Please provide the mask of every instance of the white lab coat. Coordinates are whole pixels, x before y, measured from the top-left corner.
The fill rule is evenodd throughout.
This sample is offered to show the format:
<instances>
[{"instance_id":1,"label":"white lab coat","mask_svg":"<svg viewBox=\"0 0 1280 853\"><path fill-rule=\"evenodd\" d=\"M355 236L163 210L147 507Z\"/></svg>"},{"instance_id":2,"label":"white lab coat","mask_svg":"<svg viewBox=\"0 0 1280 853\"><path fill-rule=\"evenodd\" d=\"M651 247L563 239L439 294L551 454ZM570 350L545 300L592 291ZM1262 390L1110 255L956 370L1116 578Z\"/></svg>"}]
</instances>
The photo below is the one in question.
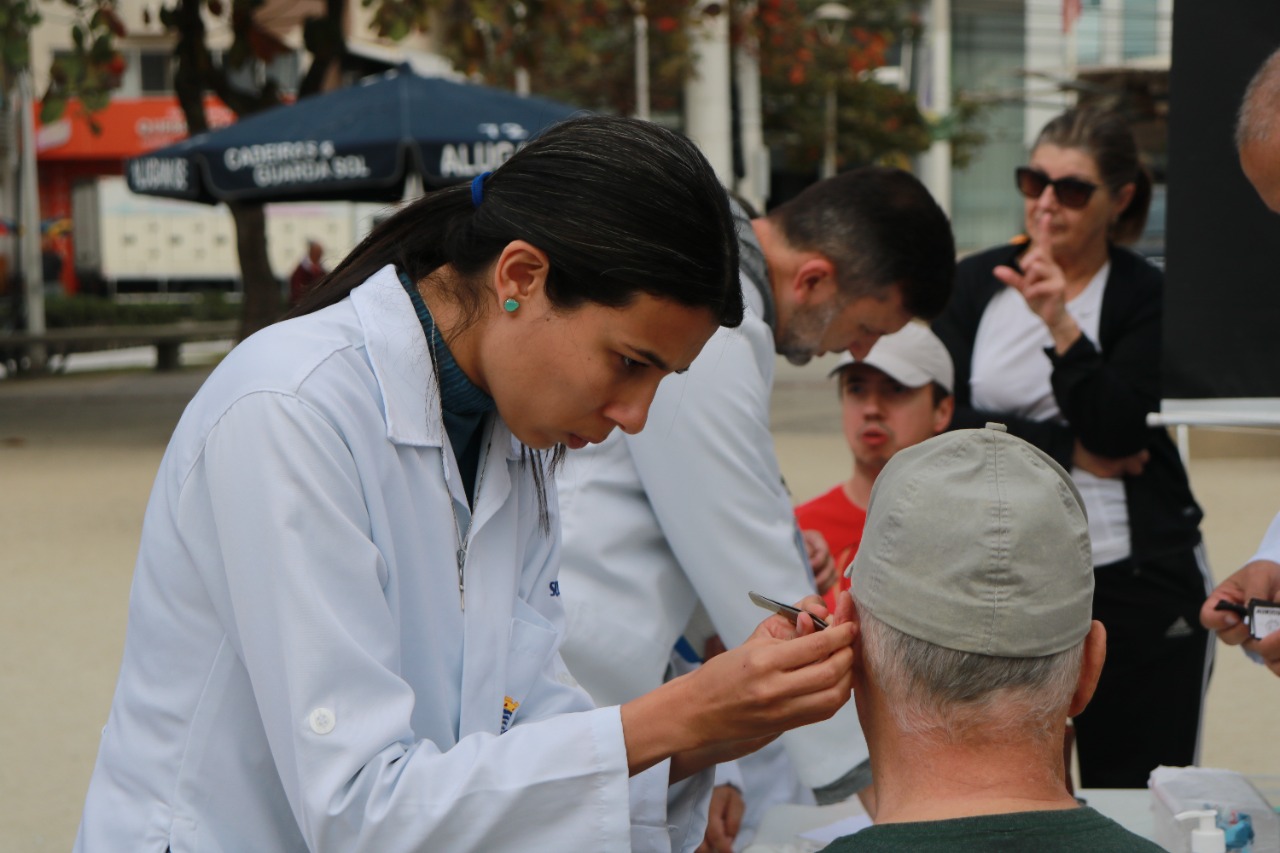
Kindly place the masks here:
<instances>
[{"instance_id":1,"label":"white lab coat","mask_svg":"<svg viewBox=\"0 0 1280 853\"><path fill-rule=\"evenodd\" d=\"M1267 560L1273 562L1280 563L1280 514L1278 514L1270 524L1261 541L1256 552L1247 562L1252 562L1258 560Z\"/></svg>"},{"instance_id":2,"label":"white lab coat","mask_svg":"<svg viewBox=\"0 0 1280 853\"><path fill-rule=\"evenodd\" d=\"M564 617L557 587L558 536L542 534L532 476L505 424L493 424L466 566L466 608L460 608L451 499L465 525L468 507L442 425L436 383L421 327L394 270L388 266L334 307L266 329L239 345L215 371L182 416L162 463L145 518L120 678L92 778L76 848L79 852L304 851L693 850L703 834L710 771L682 786L668 815L667 762L629 781L619 708L596 708L565 670L557 652Z\"/></svg>"},{"instance_id":3,"label":"white lab coat","mask_svg":"<svg viewBox=\"0 0 1280 853\"><path fill-rule=\"evenodd\" d=\"M731 648L742 643L767 614L748 601L749 589L788 603L815 593L812 575L798 540L792 505L780 474L768 418L775 363L773 332L763 318L764 302L756 287L744 280L745 320L738 329L718 329L686 374L668 377L659 386L645 429L635 436L616 432L603 443L570 454L558 474L564 540L561 577L569 631L561 651L570 670L599 703L623 702L661 684L672 651L700 600L725 644ZM803 784L815 789L837 781L869 756L852 701L829 720L788 732L781 738Z\"/></svg>"}]
</instances>

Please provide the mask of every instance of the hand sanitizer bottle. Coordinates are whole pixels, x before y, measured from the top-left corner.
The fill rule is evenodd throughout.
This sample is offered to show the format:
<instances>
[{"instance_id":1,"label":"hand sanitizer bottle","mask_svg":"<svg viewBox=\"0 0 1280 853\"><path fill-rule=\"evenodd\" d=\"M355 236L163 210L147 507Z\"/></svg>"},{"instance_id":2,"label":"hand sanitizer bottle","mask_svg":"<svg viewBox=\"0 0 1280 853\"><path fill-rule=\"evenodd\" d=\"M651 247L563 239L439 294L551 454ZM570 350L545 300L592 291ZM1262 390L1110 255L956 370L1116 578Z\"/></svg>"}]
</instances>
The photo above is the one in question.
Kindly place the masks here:
<instances>
[{"instance_id":1,"label":"hand sanitizer bottle","mask_svg":"<svg viewBox=\"0 0 1280 853\"><path fill-rule=\"evenodd\" d=\"M1191 819L1199 819L1199 826L1191 830L1191 853L1226 853L1225 836L1223 830L1216 825L1216 810L1193 810L1175 814L1175 820L1180 821Z\"/></svg>"}]
</instances>

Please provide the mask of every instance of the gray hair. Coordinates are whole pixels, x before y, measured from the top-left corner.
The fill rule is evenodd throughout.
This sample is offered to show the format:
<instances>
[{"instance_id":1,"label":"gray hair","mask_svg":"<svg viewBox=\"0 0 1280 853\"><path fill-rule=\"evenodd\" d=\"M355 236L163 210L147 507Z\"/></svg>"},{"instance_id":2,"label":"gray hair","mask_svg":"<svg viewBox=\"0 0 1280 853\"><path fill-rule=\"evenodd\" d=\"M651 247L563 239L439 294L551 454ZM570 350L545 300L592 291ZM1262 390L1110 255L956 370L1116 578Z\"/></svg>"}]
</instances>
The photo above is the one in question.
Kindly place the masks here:
<instances>
[{"instance_id":1,"label":"gray hair","mask_svg":"<svg viewBox=\"0 0 1280 853\"><path fill-rule=\"evenodd\" d=\"M1248 84L1239 110L1235 133L1237 149L1244 148L1248 143L1265 142L1270 139L1276 120L1277 111L1280 106L1280 50L1276 50L1262 65Z\"/></svg>"},{"instance_id":2,"label":"gray hair","mask_svg":"<svg viewBox=\"0 0 1280 853\"><path fill-rule=\"evenodd\" d=\"M948 743L1005 739L1011 736L1052 737L1063 719L1080 675L1084 641L1060 653L1034 658L1008 658L952 650L905 634L875 617L854 598L861 622L861 640L868 677L879 686L885 697L888 712L902 731Z\"/></svg>"}]
</instances>

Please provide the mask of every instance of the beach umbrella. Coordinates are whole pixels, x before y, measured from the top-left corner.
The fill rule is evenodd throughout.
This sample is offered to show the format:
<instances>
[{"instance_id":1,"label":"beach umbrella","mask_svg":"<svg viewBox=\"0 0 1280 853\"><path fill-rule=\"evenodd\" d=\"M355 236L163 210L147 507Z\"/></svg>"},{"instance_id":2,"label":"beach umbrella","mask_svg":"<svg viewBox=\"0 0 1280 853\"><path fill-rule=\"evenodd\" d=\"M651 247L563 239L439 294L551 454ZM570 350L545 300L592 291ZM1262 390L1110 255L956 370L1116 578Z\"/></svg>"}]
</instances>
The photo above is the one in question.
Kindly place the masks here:
<instances>
[{"instance_id":1,"label":"beach umbrella","mask_svg":"<svg viewBox=\"0 0 1280 853\"><path fill-rule=\"evenodd\" d=\"M422 77L405 65L349 86L249 116L238 122L127 161L126 180L132 192L214 204L227 201L272 202L332 200L393 201L401 199L407 174L417 172L427 187L457 183L500 165L539 130L584 111L561 103L437 77Z\"/></svg>"}]
</instances>

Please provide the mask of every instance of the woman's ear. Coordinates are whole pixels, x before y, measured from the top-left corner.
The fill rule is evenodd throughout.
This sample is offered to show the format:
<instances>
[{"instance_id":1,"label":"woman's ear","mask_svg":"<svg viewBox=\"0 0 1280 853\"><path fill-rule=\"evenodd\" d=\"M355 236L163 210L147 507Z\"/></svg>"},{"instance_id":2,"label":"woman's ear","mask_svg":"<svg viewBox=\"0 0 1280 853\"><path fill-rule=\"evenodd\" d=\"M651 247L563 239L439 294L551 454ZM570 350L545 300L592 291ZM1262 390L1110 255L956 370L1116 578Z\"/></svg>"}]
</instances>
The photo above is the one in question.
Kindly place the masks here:
<instances>
[{"instance_id":1,"label":"woman's ear","mask_svg":"<svg viewBox=\"0 0 1280 853\"><path fill-rule=\"evenodd\" d=\"M1112 219L1113 225L1121 217L1128 208L1133 199L1136 189L1136 185L1131 182L1124 185L1120 190L1115 193L1113 198L1114 212Z\"/></svg>"},{"instance_id":2,"label":"woman's ear","mask_svg":"<svg viewBox=\"0 0 1280 853\"><path fill-rule=\"evenodd\" d=\"M517 307L544 295L550 264L546 253L537 247L523 240L516 240L507 244L500 254L494 268L493 283L498 305L510 305L513 299ZM515 308L507 308L508 313Z\"/></svg>"}]
</instances>

